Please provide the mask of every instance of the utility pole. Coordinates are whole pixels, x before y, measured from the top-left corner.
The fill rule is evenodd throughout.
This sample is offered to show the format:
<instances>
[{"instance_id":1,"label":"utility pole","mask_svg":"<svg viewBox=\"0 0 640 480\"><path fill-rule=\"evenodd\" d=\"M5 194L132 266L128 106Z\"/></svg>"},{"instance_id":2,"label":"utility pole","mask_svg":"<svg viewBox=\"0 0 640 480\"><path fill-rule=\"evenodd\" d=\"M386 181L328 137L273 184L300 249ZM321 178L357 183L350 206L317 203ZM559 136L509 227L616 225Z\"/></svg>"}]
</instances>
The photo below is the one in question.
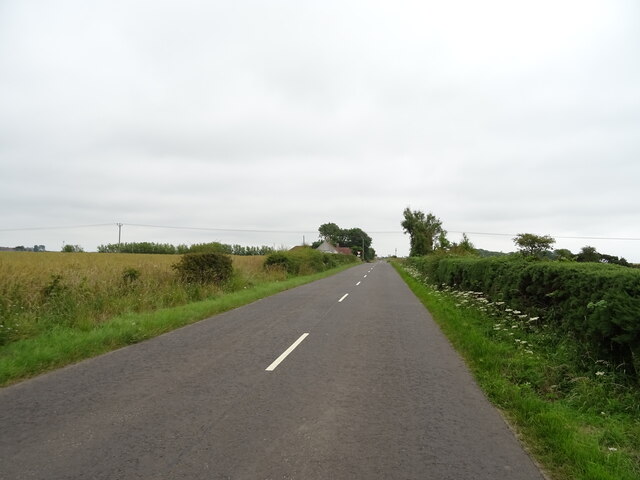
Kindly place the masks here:
<instances>
[{"instance_id":1,"label":"utility pole","mask_svg":"<svg viewBox=\"0 0 640 480\"><path fill-rule=\"evenodd\" d=\"M121 245L121 229L123 225L122 223L117 223L118 229L118 251L120 251Z\"/></svg>"}]
</instances>

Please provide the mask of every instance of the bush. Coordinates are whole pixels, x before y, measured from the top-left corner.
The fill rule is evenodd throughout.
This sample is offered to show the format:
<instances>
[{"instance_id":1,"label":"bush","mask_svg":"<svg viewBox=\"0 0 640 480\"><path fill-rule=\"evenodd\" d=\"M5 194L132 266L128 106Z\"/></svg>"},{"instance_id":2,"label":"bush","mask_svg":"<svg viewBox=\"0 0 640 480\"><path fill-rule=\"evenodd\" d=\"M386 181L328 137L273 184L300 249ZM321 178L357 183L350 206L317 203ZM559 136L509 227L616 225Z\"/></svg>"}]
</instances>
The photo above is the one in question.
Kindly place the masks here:
<instances>
[{"instance_id":1,"label":"bush","mask_svg":"<svg viewBox=\"0 0 640 480\"><path fill-rule=\"evenodd\" d=\"M294 259L292 255L281 252L276 252L271 254L265 259L264 266L266 268L274 268L272 267L280 268L288 273L292 274L296 274L299 268L298 262L294 261Z\"/></svg>"},{"instance_id":2,"label":"bush","mask_svg":"<svg viewBox=\"0 0 640 480\"><path fill-rule=\"evenodd\" d=\"M140 270L137 269L132 267L129 267L124 270L122 274L122 279L124 284L129 285L133 284L133 283L139 279L141 274Z\"/></svg>"},{"instance_id":3,"label":"bush","mask_svg":"<svg viewBox=\"0 0 640 480\"><path fill-rule=\"evenodd\" d=\"M233 271L232 261L230 257L221 253L190 253L182 256L181 260L173 266L181 280L186 283L201 283L199 284L212 283L221 284L227 281L231 278Z\"/></svg>"},{"instance_id":4,"label":"bush","mask_svg":"<svg viewBox=\"0 0 640 480\"><path fill-rule=\"evenodd\" d=\"M84 249L79 245L75 245L67 244L62 248L61 252L68 253L83 253Z\"/></svg>"},{"instance_id":5,"label":"bush","mask_svg":"<svg viewBox=\"0 0 640 480\"><path fill-rule=\"evenodd\" d=\"M547 323L558 332L570 335L583 345L585 354L594 355L618 365L635 374L640 366L640 272L616 265L538 261L528 261L520 258L504 257L480 259L476 258L442 257L433 256L409 259L411 264L436 285L483 292L491 301L504 301L511 307L544 318Z\"/></svg>"},{"instance_id":6,"label":"bush","mask_svg":"<svg viewBox=\"0 0 640 480\"><path fill-rule=\"evenodd\" d=\"M301 248L284 252L276 252L269 255L266 259L264 265L265 268L280 268L291 275L301 275L310 274L327 270L345 264L356 262L358 258L353 255L345 255L331 254L318 251L309 247Z\"/></svg>"}]
</instances>

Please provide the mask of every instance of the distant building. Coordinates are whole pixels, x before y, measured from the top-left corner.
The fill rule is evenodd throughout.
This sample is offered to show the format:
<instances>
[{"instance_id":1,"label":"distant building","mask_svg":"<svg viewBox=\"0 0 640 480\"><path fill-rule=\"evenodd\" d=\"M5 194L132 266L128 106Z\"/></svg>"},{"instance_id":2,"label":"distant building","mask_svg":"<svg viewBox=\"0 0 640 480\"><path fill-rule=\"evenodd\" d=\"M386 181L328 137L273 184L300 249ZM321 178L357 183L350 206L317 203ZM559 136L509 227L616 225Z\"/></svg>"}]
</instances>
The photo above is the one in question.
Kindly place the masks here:
<instances>
[{"instance_id":1,"label":"distant building","mask_svg":"<svg viewBox=\"0 0 640 480\"><path fill-rule=\"evenodd\" d=\"M325 240L317 248L317 250L327 253L347 255L352 255L353 253L350 247L338 247Z\"/></svg>"}]
</instances>

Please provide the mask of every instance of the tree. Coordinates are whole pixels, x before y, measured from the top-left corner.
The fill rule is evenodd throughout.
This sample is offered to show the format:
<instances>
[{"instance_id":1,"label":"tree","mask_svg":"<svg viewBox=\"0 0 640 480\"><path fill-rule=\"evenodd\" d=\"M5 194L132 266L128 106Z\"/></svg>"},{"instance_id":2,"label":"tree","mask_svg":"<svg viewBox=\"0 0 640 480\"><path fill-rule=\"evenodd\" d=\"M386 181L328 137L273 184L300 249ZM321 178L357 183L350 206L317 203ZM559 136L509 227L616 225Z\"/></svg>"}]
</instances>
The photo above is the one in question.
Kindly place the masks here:
<instances>
[{"instance_id":1,"label":"tree","mask_svg":"<svg viewBox=\"0 0 640 480\"><path fill-rule=\"evenodd\" d=\"M477 255L478 253L474 246L465 233L463 233L463 239L458 243L453 242L448 248L448 252L449 252L455 255L459 255L463 256L468 255Z\"/></svg>"},{"instance_id":2,"label":"tree","mask_svg":"<svg viewBox=\"0 0 640 480\"><path fill-rule=\"evenodd\" d=\"M84 249L79 245L65 244L61 251L63 252L70 253L79 253L84 252Z\"/></svg>"},{"instance_id":3,"label":"tree","mask_svg":"<svg viewBox=\"0 0 640 480\"><path fill-rule=\"evenodd\" d=\"M365 232L359 228L342 229L336 223L328 223L321 225L318 229L321 239L325 240L334 245L339 246L348 247L355 251L360 252L364 250L362 259L369 261L375 259L375 250L371 248L372 238Z\"/></svg>"},{"instance_id":4,"label":"tree","mask_svg":"<svg viewBox=\"0 0 640 480\"><path fill-rule=\"evenodd\" d=\"M410 256L419 256L431 253L438 247L446 248L449 244L446 238L446 232L442 227L442 222L431 213L425 214L419 210L413 211L408 207L403 211L404 220L401 224L405 233L410 234Z\"/></svg>"},{"instance_id":5,"label":"tree","mask_svg":"<svg viewBox=\"0 0 640 480\"><path fill-rule=\"evenodd\" d=\"M544 252L548 251L555 242L555 239L547 235L542 236L529 233L522 233L513 238L515 244L523 255L541 257Z\"/></svg>"},{"instance_id":6,"label":"tree","mask_svg":"<svg viewBox=\"0 0 640 480\"><path fill-rule=\"evenodd\" d=\"M615 264L628 267L631 267L631 264L623 257L619 257L612 255L605 254L601 254L600 262L602 263L606 263Z\"/></svg>"},{"instance_id":7,"label":"tree","mask_svg":"<svg viewBox=\"0 0 640 480\"><path fill-rule=\"evenodd\" d=\"M582 248L580 253L576 257L577 262L595 262L613 264L630 267L631 266L628 261L624 258L620 258L616 256L607 254L599 253L594 247L590 246L586 246Z\"/></svg>"},{"instance_id":8,"label":"tree","mask_svg":"<svg viewBox=\"0 0 640 480\"><path fill-rule=\"evenodd\" d=\"M575 260L575 256L570 250L566 249L557 249L553 252L557 259L563 261L571 261Z\"/></svg>"},{"instance_id":9,"label":"tree","mask_svg":"<svg viewBox=\"0 0 640 480\"><path fill-rule=\"evenodd\" d=\"M579 262L599 262L601 257L600 253L598 253L595 247L589 246L584 246L579 253L575 259Z\"/></svg>"},{"instance_id":10,"label":"tree","mask_svg":"<svg viewBox=\"0 0 640 480\"><path fill-rule=\"evenodd\" d=\"M334 223L327 223L320 226L318 230L321 238L322 239L336 245L341 244L343 239L342 229L338 225Z\"/></svg>"}]
</instances>

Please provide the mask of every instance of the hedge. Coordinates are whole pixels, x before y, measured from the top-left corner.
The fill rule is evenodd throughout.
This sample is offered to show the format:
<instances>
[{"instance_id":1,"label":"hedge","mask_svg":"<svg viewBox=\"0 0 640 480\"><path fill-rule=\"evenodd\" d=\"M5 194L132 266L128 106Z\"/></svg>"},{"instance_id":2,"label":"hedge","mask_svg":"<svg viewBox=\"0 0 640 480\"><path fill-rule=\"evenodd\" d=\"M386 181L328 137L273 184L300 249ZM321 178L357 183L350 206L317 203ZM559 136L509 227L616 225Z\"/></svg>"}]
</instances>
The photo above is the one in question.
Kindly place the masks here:
<instances>
[{"instance_id":1,"label":"hedge","mask_svg":"<svg viewBox=\"0 0 640 480\"><path fill-rule=\"evenodd\" d=\"M466 290L481 291L492 301L503 301L511 307L542 318L551 326L562 332L572 335L592 353L617 365L623 365L626 370L634 375L640 372L640 270L611 265L592 263L570 263L547 261L531 261L516 257L473 258L467 257L445 257L432 256L412 258L407 260L433 284Z\"/></svg>"},{"instance_id":2,"label":"hedge","mask_svg":"<svg viewBox=\"0 0 640 480\"><path fill-rule=\"evenodd\" d=\"M358 258L353 255L348 255L332 254L321 252L310 247L304 247L293 250L273 253L266 258L264 264L265 268L281 268L291 275L308 274L320 272L342 265L356 262Z\"/></svg>"}]
</instances>

